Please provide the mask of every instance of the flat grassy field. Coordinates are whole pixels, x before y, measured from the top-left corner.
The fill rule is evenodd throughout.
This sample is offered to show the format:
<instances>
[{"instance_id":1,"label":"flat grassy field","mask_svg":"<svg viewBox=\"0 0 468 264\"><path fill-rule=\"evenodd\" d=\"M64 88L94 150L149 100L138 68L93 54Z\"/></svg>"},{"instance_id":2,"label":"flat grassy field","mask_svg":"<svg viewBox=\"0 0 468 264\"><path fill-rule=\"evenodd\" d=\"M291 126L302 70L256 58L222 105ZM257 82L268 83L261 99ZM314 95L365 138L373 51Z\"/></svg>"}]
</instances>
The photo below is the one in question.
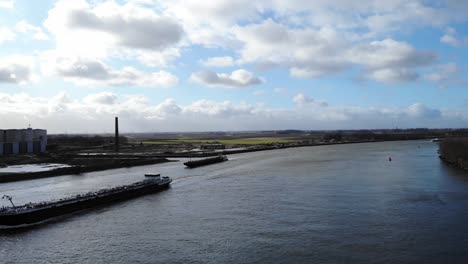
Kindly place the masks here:
<instances>
[{"instance_id":1,"label":"flat grassy field","mask_svg":"<svg viewBox=\"0 0 468 264\"><path fill-rule=\"evenodd\" d=\"M200 144L219 143L227 145L257 145L261 144L284 143L289 143L299 141L294 139L279 138L269 137L263 138L253 138L231 139L177 139L159 140L143 141L142 144L176 144L191 143Z\"/></svg>"}]
</instances>

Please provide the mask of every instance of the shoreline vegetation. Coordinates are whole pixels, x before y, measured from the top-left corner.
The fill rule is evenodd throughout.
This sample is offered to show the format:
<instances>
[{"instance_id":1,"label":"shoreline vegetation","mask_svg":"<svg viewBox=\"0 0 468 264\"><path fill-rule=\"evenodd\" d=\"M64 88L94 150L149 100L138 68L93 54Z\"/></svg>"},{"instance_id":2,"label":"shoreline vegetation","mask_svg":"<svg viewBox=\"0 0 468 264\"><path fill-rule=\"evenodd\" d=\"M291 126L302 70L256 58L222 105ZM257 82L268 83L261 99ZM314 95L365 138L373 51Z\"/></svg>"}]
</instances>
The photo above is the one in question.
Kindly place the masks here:
<instances>
[{"instance_id":1,"label":"shoreline vegetation","mask_svg":"<svg viewBox=\"0 0 468 264\"><path fill-rule=\"evenodd\" d=\"M91 172L127 167L138 166L174 161L166 158L196 158L289 148L377 142L441 138L459 136L468 136L468 129L423 129L363 130L335 131L303 131L297 130L246 132L217 132L195 133L165 133L127 134L119 138L120 146L116 153L112 135L50 135L47 153L40 155L25 155L0 157L0 166L21 165L47 163L53 163L70 165L70 167L52 169L47 171L33 172L8 172L0 173L0 183ZM447 160L452 161L451 156L447 156Z\"/></svg>"},{"instance_id":2,"label":"shoreline vegetation","mask_svg":"<svg viewBox=\"0 0 468 264\"><path fill-rule=\"evenodd\" d=\"M464 138L448 138L443 141L439 143L439 155L440 159L447 163L462 169L468 170L468 138L466 137Z\"/></svg>"}]
</instances>

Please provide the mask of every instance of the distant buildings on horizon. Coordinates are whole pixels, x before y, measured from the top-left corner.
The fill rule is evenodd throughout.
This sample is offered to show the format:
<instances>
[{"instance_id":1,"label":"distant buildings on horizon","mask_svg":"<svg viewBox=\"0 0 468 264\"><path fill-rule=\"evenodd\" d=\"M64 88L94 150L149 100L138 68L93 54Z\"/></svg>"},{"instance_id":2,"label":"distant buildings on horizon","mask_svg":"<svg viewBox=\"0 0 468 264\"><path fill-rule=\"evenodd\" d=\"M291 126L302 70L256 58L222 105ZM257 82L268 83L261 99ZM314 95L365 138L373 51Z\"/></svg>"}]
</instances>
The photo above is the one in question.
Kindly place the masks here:
<instances>
[{"instance_id":1,"label":"distant buildings on horizon","mask_svg":"<svg viewBox=\"0 0 468 264\"><path fill-rule=\"evenodd\" d=\"M46 151L47 141L47 130L41 129L36 129L29 128L25 129L0 129L0 156L12 155L23 154L36 154L41 153Z\"/></svg>"}]
</instances>

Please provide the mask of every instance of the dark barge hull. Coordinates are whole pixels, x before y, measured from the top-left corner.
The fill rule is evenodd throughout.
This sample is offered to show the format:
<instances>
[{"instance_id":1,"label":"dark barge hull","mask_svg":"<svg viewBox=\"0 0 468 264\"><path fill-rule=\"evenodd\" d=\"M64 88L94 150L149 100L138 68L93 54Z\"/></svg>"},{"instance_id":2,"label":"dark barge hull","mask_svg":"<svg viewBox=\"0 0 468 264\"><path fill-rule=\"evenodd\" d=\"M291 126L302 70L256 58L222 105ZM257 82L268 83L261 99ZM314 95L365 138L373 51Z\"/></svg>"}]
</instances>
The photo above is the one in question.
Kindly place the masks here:
<instances>
[{"instance_id":1,"label":"dark barge hull","mask_svg":"<svg viewBox=\"0 0 468 264\"><path fill-rule=\"evenodd\" d=\"M227 161L227 158L224 156L217 156L219 157L215 157L198 160L190 161L184 163L184 165L188 167L188 168L192 168L202 166L208 165L221 162Z\"/></svg>"},{"instance_id":2,"label":"dark barge hull","mask_svg":"<svg viewBox=\"0 0 468 264\"><path fill-rule=\"evenodd\" d=\"M160 191L168 188L171 181L161 184L153 184L153 183L145 185L132 189L125 189L108 194L98 195L94 197L86 199L79 199L56 204L54 205L36 209L21 211L22 212L12 213L0 214L0 226L8 226L10 227L26 225L42 222L48 219L87 209L99 206L110 204L114 202L126 200L143 195Z\"/></svg>"}]
</instances>

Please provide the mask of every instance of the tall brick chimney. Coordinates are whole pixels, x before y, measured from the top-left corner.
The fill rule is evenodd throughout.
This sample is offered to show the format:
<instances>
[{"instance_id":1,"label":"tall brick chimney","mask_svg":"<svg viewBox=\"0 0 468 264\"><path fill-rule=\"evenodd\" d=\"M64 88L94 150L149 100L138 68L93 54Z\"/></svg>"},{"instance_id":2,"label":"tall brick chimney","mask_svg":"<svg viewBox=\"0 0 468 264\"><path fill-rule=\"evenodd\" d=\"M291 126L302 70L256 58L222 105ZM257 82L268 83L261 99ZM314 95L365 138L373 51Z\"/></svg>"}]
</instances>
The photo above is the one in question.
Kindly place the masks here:
<instances>
[{"instance_id":1,"label":"tall brick chimney","mask_svg":"<svg viewBox=\"0 0 468 264\"><path fill-rule=\"evenodd\" d=\"M119 134L118 121L118 117L115 117L115 151L118 152L119 152Z\"/></svg>"}]
</instances>

